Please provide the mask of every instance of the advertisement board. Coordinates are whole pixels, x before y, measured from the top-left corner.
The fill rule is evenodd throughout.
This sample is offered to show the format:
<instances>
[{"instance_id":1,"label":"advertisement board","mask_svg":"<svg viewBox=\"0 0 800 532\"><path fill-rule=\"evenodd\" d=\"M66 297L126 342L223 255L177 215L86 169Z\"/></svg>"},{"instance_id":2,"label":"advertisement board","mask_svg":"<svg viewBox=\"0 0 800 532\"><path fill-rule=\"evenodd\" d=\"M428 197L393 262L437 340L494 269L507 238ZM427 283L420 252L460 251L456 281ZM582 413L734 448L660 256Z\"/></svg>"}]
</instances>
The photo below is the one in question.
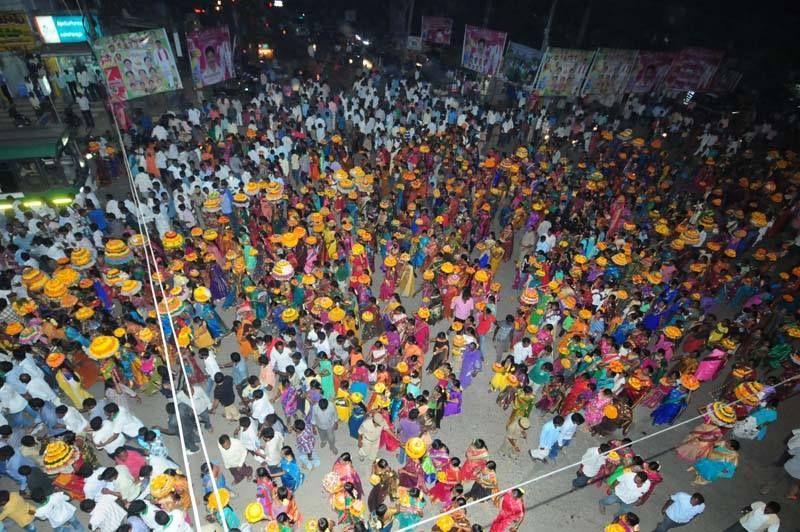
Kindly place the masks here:
<instances>
[{"instance_id":1,"label":"advertisement board","mask_svg":"<svg viewBox=\"0 0 800 532\"><path fill-rule=\"evenodd\" d=\"M453 20L445 17L431 17L423 16L421 24L421 37L423 41L443 45L449 45L451 42Z\"/></svg>"},{"instance_id":2,"label":"advertisement board","mask_svg":"<svg viewBox=\"0 0 800 532\"><path fill-rule=\"evenodd\" d=\"M484 28L466 25L462 53L462 66L484 75L495 75L499 72L502 61L507 35L506 33Z\"/></svg>"},{"instance_id":3,"label":"advertisement board","mask_svg":"<svg viewBox=\"0 0 800 532\"><path fill-rule=\"evenodd\" d=\"M158 93L181 89L182 85L173 54L164 28L116 35L98 39L95 45L98 58L111 90L111 97L115 100L127 100Z\"/></svg>"},{"instance_id":4,"label":"advertisement board","mask_svg":"<svg viewBox=\"0 0 800 532\"><path fill-rule=\"evenodd\" d=\"M201 88L225 81L235 77L229 30L227 26L215 28L208 28L190 33L186 37L195 88Z\"/></svg>"},{"instance_id":5,"label":"advertisement board","mask_svg":"<svg viewBox=\"0 0 800 532\"><path fill-rule=\"evenodd\" d=\"M85 23L83 16L77 15L47 15L45 16L36 16L35 21L38 31L43 41L47 44L72 43L85 42L89 41L89 37ZM94 16L95 26L97 29L98 36L102 36L97 18Z\"/></svg>"},{"instance_id":6,"label":"advertisement board","mask_svg":"<svg viewBox=\"0 0 800 532\"><path fill-rule=\"evenodd\" d=\"M36 46L36 40L33 32L29 24L27 16L24 11L0 11L0 51L20 49L30 49Z\"/></svg>"}]
</instances>

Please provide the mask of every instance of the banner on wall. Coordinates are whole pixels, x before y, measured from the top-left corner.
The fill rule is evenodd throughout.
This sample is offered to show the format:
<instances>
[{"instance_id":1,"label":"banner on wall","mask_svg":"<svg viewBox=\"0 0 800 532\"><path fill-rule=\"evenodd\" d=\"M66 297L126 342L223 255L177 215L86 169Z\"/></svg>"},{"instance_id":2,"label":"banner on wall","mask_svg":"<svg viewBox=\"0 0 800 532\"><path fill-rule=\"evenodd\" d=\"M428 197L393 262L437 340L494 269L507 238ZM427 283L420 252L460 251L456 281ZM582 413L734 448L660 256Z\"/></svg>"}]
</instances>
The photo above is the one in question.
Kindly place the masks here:
<instances>
[{"instance_id":1,"label":"banner on wall","mask_svg":"<svg viewBox=\"0 0 800 532\"><path fill-rule=\"evenodd\" d=\"M27 50L36 47L36 40L33 32L29 24L27 16L24 11L0 11L0 51L20 49Z\"/></svg>"},{"instance_id":2,"label":"banner on wall","mask_svg":"<svg viewBox=\"0 0 800 532\"><path fill-rule=\"evenodd\" d=\"M532 83L538 70L543 55L541 51L534 48L510 41L503 60L502 72L506 79L512 82L525 84Z\"/></svg>"},{"instance_id":3,"label":"banner on wall","mask_svg":"<svg viewBox=\"0 0 800 532\"><path fill-rule=\"evenodd\" d=\"M548 48L544 55L534 87L535 92L543 96L575 96L579 93L595 52L583 50L558 48Z\"/></svg>"},{"instance_id":4,"label":"banner on wall","mask_svg":"<svg viewBox=\"0 0 800 532\"><path fill-rule=\"evenodd\" d=\"M181 89L182 85L175 61L165 30L161 28L152 30L117 35L98 39L96 43L97 55L111 91L112 99L118 101L127 100L158 93Z\"/></svg>"},{"instance_id":5,"label":"banner on wall","mask_svg":"<svg viewBox=\"0 0 800 532\"><path fill-rule=\"evenodd\" d=\"M421 24L421 37L423 41L436 44L449 45L451 42L453 19L444 17L431 17L423 16Z\"/></svg>"},{"instance_id":6,"label":"banner on wall","mask_svg":"<svg viewBox=\"0 0 800 532\"><path fill-rule=\"evenodd\" d=\"M586 75L581 92L582 96L589 94L619 97L624 91L634 66L637 50L598 48L595 54L590 68Z\"/></svg>"},{"instance_id":7,"label":"banner on wall","mask_svg":"<svg viewBox=\"0 0 800 532\"><path fill-rule=\"evenodd\" d=\"M637 55L634 68L629 80L626 91L633 93L645 93L650 92L661 85L663 81L670 69L675 57L675 53L661 52L640 51Z\"/></svg>"},{"instance_id":8,"label":"banner on wall","mask_svg":"<svg viewBox=\"0 0 800 532\"><path fill-rule=\"evenodd\" d=\"M721 63L724 53L718 50L699 48L685 48L677 54L664 80L664 85L667 89L685 91L700 91L707 90L709 85Z\"/></svg>"},{"instance_id":9,"label":"banner on wall","mask_svg":"<svg viewBox=\"0 0 800 532\"><path fill-rule=\"evenodd\" d=\"M462 53L462 66L484 75L495 75L499 72L507 36L506 32L499 32L494 30L466 25Z\"/></svg>"},{"instance_id":10,"label":"banner on wall","mask_svg":"<svg viewBox=\"0 0 800 532\"><path fill-rule=\"evenodd\" d=\"M200 88L212 85L231 79L235 76L229 30L227 26L223 26L216 28L209 28L195 31L186 36L188 50L195 88Z\"/></svg>"}]
</instances>

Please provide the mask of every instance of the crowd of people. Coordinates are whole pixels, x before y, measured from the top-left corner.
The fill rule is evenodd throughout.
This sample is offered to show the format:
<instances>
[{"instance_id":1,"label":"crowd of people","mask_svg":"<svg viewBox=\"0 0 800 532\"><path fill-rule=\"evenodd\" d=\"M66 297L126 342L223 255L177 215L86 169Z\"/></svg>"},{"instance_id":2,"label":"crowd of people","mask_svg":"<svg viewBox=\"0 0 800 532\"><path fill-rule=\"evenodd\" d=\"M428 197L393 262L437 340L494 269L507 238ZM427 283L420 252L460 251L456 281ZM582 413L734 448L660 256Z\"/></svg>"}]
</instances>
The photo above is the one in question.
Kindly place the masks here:
<instances>
[{"instance_id":1,"label":"crowd of people","mask_svg":"<svg viewBox=\"0 0 800 532\"><path fill-rule=\"evenodd\" d=\"M191 481L202 482L204 517L231 530L265 526L267 531L385 531L413 526L432 514L437 532L519 531L526 516L523 489L505 491L496 471L499 460L554 461L581 427L598 439L584 454L572 487L598 486L599 511L618 509L606 532L639 530L635 506L645 503L663 479L660 463L638 456L628 436L636 411L647 409L655 426L703 413L676 453L694 469L697 487L735 476L741 439L763 440L783 401L795 393L800 372L798 160L786 146L793 127L787 117L756 121L756 114L709 118L705 111L665 99L608 109L581 102L521 100L502 113L418 79L388 78L371 73L341 92L322 82L266 83L252 99L224 97L124 132L127 161L111 135L92 139L93 164L120 178L131 168L131 196L105 196L86 185L71 206L30 210L16 202L3 219L0 286L0 470L15 486L0 491L0 516L32 531L47 521L56 530L83 530L76 508L86 513L92 531L194 530ZM458 420L466 394L487 394L474 383L479 372L491 372L492 409L508 418L503 446L492 450L479 433L461 458L436 431ZM701 517L705 500L699 491L670 495L657 530L664 531ZM730 530L777 530L779 503L756 501ZM192 472L166 450L165 438L179 437L188 455L209 450L212 460ZM143 397L160 394L164 397L163 424L144 424L136 410ZM324 493L331 506L327 516L309 515L298 502L298 489ZM492 523L473 523L466 504L493 497L498 510ZM790 500L799 497L800 437L789 441ZM328 468L321 486L303 486L307 471ZM691 394L706 382L716 401L700 405ZM256 500L236 497L237 484L256 482ZM528 444L534 410L548 419ZM371 464L369 478L361 479L353 461ZM740 139L734 149L719 150L718 138ZM324 466L319 450L327 447L338 458ZM358 453L340 452L343 437L357 445ZM221 353L221 343L230 336L236 351ZM224 426L215 446L206 434ZM500 280L500 268L514 269L507 283Z\"/></svg>"}]
</instances>

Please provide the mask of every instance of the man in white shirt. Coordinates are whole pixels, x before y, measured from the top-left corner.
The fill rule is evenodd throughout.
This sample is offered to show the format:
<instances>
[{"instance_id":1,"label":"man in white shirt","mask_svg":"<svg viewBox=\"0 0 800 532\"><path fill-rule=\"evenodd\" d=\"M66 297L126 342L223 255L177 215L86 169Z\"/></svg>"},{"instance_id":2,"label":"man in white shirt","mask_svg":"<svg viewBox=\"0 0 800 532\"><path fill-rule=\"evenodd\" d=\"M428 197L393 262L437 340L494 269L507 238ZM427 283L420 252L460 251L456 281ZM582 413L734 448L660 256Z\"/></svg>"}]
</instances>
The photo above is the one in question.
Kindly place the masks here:
<instances>
[{"instance_id":1,"label":"man in white shirt","mask_svg":"<svg viewBox=\"0 0 800 532\"><path fill-rule=\"evenodd\" d=\"M109 403L104 408L108 421L112 424L114 432L121 434L128 438L134 438L138 436L140 430L144 425L139 419L130 412L127 408L119 406L115 403Z\"/></svg>"},{"instance_id":2,"label":"man in white shirt","mask_svg":"<svg viewBox=\"0 0 800 532\"><path fill-rule=\"evenodd\" d=\"M112 457L118 448L122 447L125 443L125 435L115 431L114 423L110 421L103 421L99 416L90 420L90 426L92 430L92 439L95 445L99 449L104 450Z\"/></svg>"},{"instance_id":3,"label":"man in white shirt","mask_svg":"<svg viewBox=\"0 0 800 532\"><path fill-rule=\"evenodd\" d=\"M659 523L654 532L665 532L668 530L686 525L699 515L705 510L704 497L699 493L694 493L692 496L685 492L678 492L670 496L661 509L661 513L664 514L664 519Z\"/></svg>"},{"instance_id":4,"label":"man in white shirt","mask_svg":"<svg viewBox=\"0 0 800 532\"><path fill-rule=\"evenodd\" d=\"M272 468L276 468L280 466L281 456L281 451L284 442L284 438L282 434L271 427L267 427L262 431L261 435L264 442L262 446L264 453L264 460L267 465Z\"/></svg>"},{"instance_id":5,"label":"man in white shirt","mask_svg":"<svg viewBox=\"0 0 800 532\"><path fill-rule=\"evenodd\" d=\"M57 491L48 496L46 496L38 489L31 492L31 498L38 506L35 513L35 517L41 520L47 520L54 530L82 530L82 525L76 515L76 507L70 503L69 496L62 492Z\"/></svg>"},{"instance_id":6,"label":"man in white shirt","mask_svg":"<svg viewBox=\"0 0 800 532\"><path fill-rule=\"evenodd\" d=\"M766 503L759 501L755 501L743 509L744 515L734 524L724 530L723 532L778 532L780 527L780 518L777 516L781 509L780 504L773 501Z\"/></svg>"},{"instance_id":7,"label":"man in white shirt","mask_svg":"<svg viewBox=\"0 0 800 532\"><path fill-rule=\"evenodd\" d=\"M620 504L619 508L615 515L616 516L632 511L633 507L638 500L649 490L651 483L645 472L641 471L637 472L630 471L622 474L614 483L612 487L613 492L606 497L600 499L599 504L599 512L605 516L606 511L606 507L615 504Z\"/></svg>"},{"instance_id":8,"label":"man in white shirt","mask_svg":"<svg viewBox=\"0 0 800 532\"><path fill-rule=\"evenodd\" d=\"M50 402L57 406L61 404L61 400L49 385L43 379L38 377L34 378L30 375L26 373L22 373L19 378L21 383L25 384L26 388L26 393L32 398L41 398L42 400Z\"/></svg>"},{"instance_id":9,"label":"man in white shirt","mask_svg":"<svg viewBox=\"0 0 800 532\"><path fill-rule=\"evenodd\" d=\"M611 450L611 446L607 443L603 443L598 447L592 447L586 450L581 458L581 464L575 478L572 483L574 488L581 488L586 486L600 471L607 459L605 453Z\"/></svg>"},{"instance_id":10,"label":"man in white shirt","mask_svg":"<svg viewBox=\"0 0 800 532\"><path fill-rule=\"evenodd\" d=\"M263 424L267 416L275 412L274 408L269 399L269 398L263 389L257 389L252 393L253 400L251 407L252 417L258 421L259 425Z\"/></svg>"},{"instance_id":11,"label":"man in white shirt","mask_svg":"<svg viewBox=\"0 0 800 532\"><path fill-rule=\"evenodd\" d=\"M56 407L55 411L56 415L67 430L79 435L87 431L89 427L89 422L74 407L62 404Z\"/></svg>"},{"instance_id":12,"label":"man in white shirt","mask_svg":"<svg viewBox=\"0 0 800 532\"><path fill-rule=\"evenodd\" d=\"M87 499L81 502L80 507L83 511L90 514L89 523L90 530L100 532L115 532L125 520L127 516L126 512L118 498L112 495L104 494L99 496L97 500Z\"/></svg>"},{"instance_id":13,"label":"man in white shirt","mask_svg":"<svg viewBox=\"0 0 800 532\"><path fill-rule=\"evenodd\" d=\"M285 373L288 366L292 364L291 353L290 349L285 344L283 341L278 341L270 354L270 362L274 371L281 374Z\"/></svg>"},{"instance_id":14,"label":"man in white shirt","mask_svg":"<svg viewBox=\"0 0 800 532\"><path fill-rule=\"evenodd\" d=\"M14 428L31 426L36 418L36 413L28 404L27 400L15 390L11 384L6 382L4 378L0 376L0 407L7 412L10 425Z\"/></svg>"},{"instance_id":15,"label":"man in white shirt","mask_svg":"<svg viewBox=\"0 0 800 532\"><path fill-rule=\"evenodd\" d=\"M516 365L524 364L527 359L533 355L533 352L530 338L524 337L522 340L517 342L513 347L512 354Z\"/></svg>"}]
</instances>

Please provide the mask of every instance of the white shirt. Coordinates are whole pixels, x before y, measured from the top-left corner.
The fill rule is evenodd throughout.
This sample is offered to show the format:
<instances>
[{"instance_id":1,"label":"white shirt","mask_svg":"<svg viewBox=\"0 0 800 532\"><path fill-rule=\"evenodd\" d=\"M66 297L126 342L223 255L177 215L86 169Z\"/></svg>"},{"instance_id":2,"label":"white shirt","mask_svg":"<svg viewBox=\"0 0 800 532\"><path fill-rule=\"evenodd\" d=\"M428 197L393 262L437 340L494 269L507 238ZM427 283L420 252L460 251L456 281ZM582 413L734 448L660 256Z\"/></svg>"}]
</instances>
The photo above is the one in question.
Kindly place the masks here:
<instances>
[{"instance_id":1,"label":"white shirt","mask_svg":"<svg viewBox=\"0 0 800 532\"><path fill-rule=\"evenodd\" d=\"M559 445L563 445L565 442L569 442L574 436L579 426L572 421L571 416L565 417L563 425L562 425L559 437Z\"/></svg>"},{"instance_id":2,"label":"white shirt","mask_svg":"<svg viewBox=\"0 0 800 532\"><path fill-rule=\"evenodd\" d=\"M114 426L114 431L125 435L131 438L136 437L140 428L141 428L145 425L125 407L119 406L119 411L113 420L109 421Z\"/></svg>"},{"instance_id":3,"label":"white shirt","mask_svg":"<svg viewBox=\"0 0 800 532\"><path fill-rule=\"evenodd\" d=\"M50 386L41 378L32 378L26 386L26 390L29 395L34 398L40 398L45 401L49 401L57 406L61 404L60 398L55 394Z\"/></svg>"},{"instance_id":4,"label":"white shirt","mask_svg":"<svg viewBox=\"0 0 800 532\"><path fill-rule=\"evenodd\" d=\"M749 532L778 532L780 525L780 519L777 514L765 514L764 511L766 504L761 501L755 501L750 506L752 510L740 518L739 522L742 527Z\"/></svg>"},{"instance_id":5,"label":"white shirt","mask_svg":"<svg viewBox=\"0 0 800 532\"><path fill-rule=\"evenodd\" d=\"M89 422L85 418L78 410L71 406L67 406L67 412L62 419L62 423L64 424L66 429L76 434L81 434L87 430L89 426Z\"/></svg>"},{"instance_id":6,"label":"white shirt","mask_svg":"<svg viewBox=\"0 0 800 532\"><path fill-rule=\"evenodd\" d=\"M69 502L69 498L65 493L56 491L49 496L43 505L36 510L35 514L36 518L48 520L51 526L55 528L62 526L72 518L76 512L76 508Z\"/></svg>"},{"instance_id":7,"label":"white shirt","mask_svg":"<svg viewBox=\"0 0 800 532\"><path fill-rule=\"evenodd\" d=\"M264 444L265 460L266 463L271 466L276 466L280 464L281 458L281 451L284 442L284 438L282 434L276 430L273 438Z\"/></svg>"},{"instance_id":8,"label":"white shirt","mask_svg":"<svg viewBox=\"0 0 800 532\"><path fill-rule=\"evenodd\" d=\"M91 511L90 515L89 524L91 529L101 532L115 532L123 522L127 516L126 511L118 504L115 496L107 494L103 494L97 499L95 508Z\"/></svg>"},{"instance_id":9,"label":"white shirt","mask_svg":"<svg viewBox=\"0 0 800 532\"><path fill-rule=\"evenodd\" d=\"M251 406L252 410L252 416L261 424L263 424L267 416L275 412L274 408L271 403L266 393L265 393L263 397L254 401Z\"/></svg>"},{"instance_id":10,"label":"white shirt","mask_svg":"<svg viewBox=\"0 0 800 532\"><path fill-rule=\"evenodd\" d=\"M112 421L106 420L100 428L100 429L92 433L92 439L96 447L103 450L112 455L117 449L125 444L125 439L124 435L116 431ZM108 443L104 445L99 445L103 442L115 435L117 436Z\"/></svg>"},{"instance_id":11,"label":"white shirt","mask_svg":"<svg viewBox=\"0 0 800 532\"><path fill-rule=\"evenodd\" d=\"M21 395L12 387L10 383L6 382L0 389L0 406L11 414L15 414L24 410L28 404L24 397Z\"/></svg>"},{"instance_id":12,"label":"white shirt","mask_svg":"<svg viewBox=\"0 0 800 532\"><path fill-rule=\"evenodd\" d=\"M615 493L624 504L633 504L637 501L649 490L651 482L648 479L639 486L635 484L636 473L632 472L626 472L619 477L618 482L614 490Z\"/></svg>"},{"instance_id":13,"label":"white shirt","mask_svg":"<svg viewBox=\"0 0 800 532\"><path fill-rule=\"evenodd\" d=\"M284 346L283 351L278 351L274 347L270 355L270 362L274 370L284 373L289 365L292 365L291 352L288 348Z\"/></svg>"},{"instance_id":14,"label":"white shirt","mask_svg":"<svg viewBox=\"0 0 800 532\"><path fill-rule=\"evenodd\" d=\"M515 365L523 364L528 357L532 356L533 352L532 345L524 346L521 341L514 345L512 354L513 354Z\"/></svg>"},{"instance_id":15,"label":"white shirt","mask_svg":"<svg viewBox=\"0 0 800 532\"><path fill-rule=\"evenodd\" d=\"M584 475L591 478L597 475L606 461L606 457L599 452L599 447L593 447L586 450L581 458L582 471Z\"/></svg>"},{"instance_id":16,"label":"white shirt","mask_svg":"<svg viewBox=\"0 0 800 532\"><path fill-rule=\"evenodd\" d=\"M222 372L216 359L216 355L212 352L209 352L209 354L203 361L205 371L207 376L213 379L217 372Z\"/></svg>"}]
</instances>

